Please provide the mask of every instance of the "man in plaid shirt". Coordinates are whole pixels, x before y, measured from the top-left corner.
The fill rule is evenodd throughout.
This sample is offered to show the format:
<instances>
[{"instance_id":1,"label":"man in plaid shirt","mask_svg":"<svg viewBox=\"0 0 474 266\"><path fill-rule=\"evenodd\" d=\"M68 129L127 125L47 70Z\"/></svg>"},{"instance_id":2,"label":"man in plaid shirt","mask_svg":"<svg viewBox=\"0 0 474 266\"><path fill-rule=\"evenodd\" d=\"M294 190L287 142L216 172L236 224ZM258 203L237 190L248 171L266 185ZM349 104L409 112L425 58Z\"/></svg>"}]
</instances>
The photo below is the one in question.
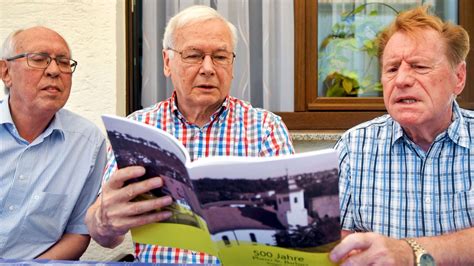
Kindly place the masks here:
<instances>
[{"instance_id":1,"label":"man in plaid shirt","mask_svg":"<svg viewBox=\"0 0 474 266\"><path fill-rule=\"evenodd\" d=\"M333 249L330 257L333 261L348 265L474 265L473 249L474 243L474 130L474 112L460 108L455 99L464 89L466 78L466 59L469 49L469 36L461 26L443 21L427 12L427 7L419 7L399 14L395 21L379 35L379 57L381 66L384 102L389 114L359 125L346 132L336 146L340 157L339 187L343 241Z\"/></svg>"},{"instance_id":2,"label":"man in plaid shirt","mask_svg":"<svg viewBox=\"0 0 474 266\"><path fill-rule=\"evenodd\" d=\"M236 28L212 8L204 6L194 6L180 12L170 20L164 33L163 46L164 74L171 79L175 90L171 98L131 114L129 118L158 127L170 133L182 142L189 152L193 160L203 157L212 156L272 156L295 153L288 132L280 117L235 98L229 95L233 73L234 51L237 41ZM144 175L144 167L135 166L117 170L115 157L109 151L109 162L105 172L101 198L89 209L86 220L91 235L101 246L114 247L121 243L129 229L143 225L164 220L172 216L169 211L149 212L169 205L173 202L169 196L138 202L131 202L137 195L162 186L162 179L158 177L124 186L124 181ZM136 243L135 252L137 259L144 262L219 264L219 259L200 252L153 245Z\"/></svg>"}]
</instances>

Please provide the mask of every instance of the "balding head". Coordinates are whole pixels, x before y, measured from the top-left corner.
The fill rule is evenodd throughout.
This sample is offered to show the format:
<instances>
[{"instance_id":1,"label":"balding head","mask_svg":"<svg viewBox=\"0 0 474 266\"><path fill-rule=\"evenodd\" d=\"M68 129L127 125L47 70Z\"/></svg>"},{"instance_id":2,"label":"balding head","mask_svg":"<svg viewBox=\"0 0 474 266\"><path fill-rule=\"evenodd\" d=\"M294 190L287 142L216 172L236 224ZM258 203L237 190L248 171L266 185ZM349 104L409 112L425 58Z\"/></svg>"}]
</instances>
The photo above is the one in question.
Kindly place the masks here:
<instances>
[{"instance_id":1,"label":"balding head","mask_svg":"<svg viewBox=\"0 0 474 266\"><path fill-rule=\"evenodd\" d=\"M38 36L48 36L49 39L58 41L54 43L66 46L68 51L68 56L71 57L71 51L66 41L60 34L53 30L43 26L35 26L26 29L22 29L16 30L9 34L5 40L2 46L0 57L2 59L8 58L13 56L19 53L28 52L35 52L33 51L27 51L28 47L31 43L35 43L38 39ZM5 93L9 93L9 88L5 85Z\"/></svg>"}]
</instances>

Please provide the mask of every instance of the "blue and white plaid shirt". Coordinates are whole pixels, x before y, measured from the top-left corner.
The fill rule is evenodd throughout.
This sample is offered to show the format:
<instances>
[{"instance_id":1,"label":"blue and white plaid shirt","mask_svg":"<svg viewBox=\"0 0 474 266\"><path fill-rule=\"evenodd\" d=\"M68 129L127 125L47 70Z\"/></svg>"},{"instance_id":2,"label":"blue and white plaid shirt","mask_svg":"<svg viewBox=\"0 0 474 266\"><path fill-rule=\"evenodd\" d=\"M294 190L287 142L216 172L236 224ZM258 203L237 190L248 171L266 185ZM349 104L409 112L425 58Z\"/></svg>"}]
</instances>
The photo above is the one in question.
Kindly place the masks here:
<instances>
[{"instance_id":1,"label":"blue and white plaid shirt","mask_svg":"<svg viewBox=\"0 0 474 266\"><path fill-rule=\"evenodd\" d=\"M454 120L447 130L437 136L429 150L425 152L408 138L399 124L388 115L383 116L359 125L347 131L336 145L340 158L340 189L341 225L344 230L363 232L370 231L396 238L431 236L439 235L474 226L474 112L461 109L455 101L453 107L453 116Z\"/></svg>"}]
</instances>

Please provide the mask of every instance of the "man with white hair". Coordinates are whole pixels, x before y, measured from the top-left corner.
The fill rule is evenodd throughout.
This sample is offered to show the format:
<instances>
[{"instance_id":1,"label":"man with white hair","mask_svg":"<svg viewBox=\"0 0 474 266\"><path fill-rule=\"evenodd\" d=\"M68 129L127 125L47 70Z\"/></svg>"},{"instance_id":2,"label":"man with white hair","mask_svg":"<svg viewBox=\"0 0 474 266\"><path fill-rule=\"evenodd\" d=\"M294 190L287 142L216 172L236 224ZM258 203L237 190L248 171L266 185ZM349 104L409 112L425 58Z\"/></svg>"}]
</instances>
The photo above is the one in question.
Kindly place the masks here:
<instances>
[{"instance_id":1,"label":"man with white hair","mask_svg":"<svg viewBox=\"0 0 474 266\"><path fill-rule=\"evenodd\" d=\"M0 258L19 259L78 259L86 249L90 240L84 218L88 207L96 198L106 160L106 151L105 138L97 127L85 119L63 108L69 96L72 83L72 75L78 63L71 58L71 52L67 43L56 31L43 27L34 27L13 32L4 42L0 63L0 75L5 85L7 94L0 104L0 160L3 164L0 168Z\"/></svg>"},{"instance_id":2,"label":"man with white hair","mask_svg":"<svg viewBox=\"0 0 474 266\"><path fill-rule=\"evenodd\" d=\"M171 79L174 89L173 95L168 99L145 109L133 113L129 118L155 126L169 132L182 142L189 152L193 160L203 157L214 156L271 156L294 153L289 134L281 118L268 111L253 107L249 104L229 95L233 73L234 51L237 41L237 35L235 27L212 8L204 6L193 6L180 12L169 21L164 35L163 44L164 74ZM89 210L86 220L92 237L100 244L107 247L114 247L123 241L124 234L132 228L164 220L170 217L171 213L167 211L150 212L170 205L172 200L169 196L138 202L130 201L140 194L162 186L163 180L159 177L123 186L126 181L143 175L145 171L143 167L134 166L117 170L115 159L111 153L104 178L109 181L104 184L102 190L102 201L98 200ZM199 252L137 243L135 247L136 256L140 261L170 263L219 263L218 258Z\"/></svg>"}]
</instances>

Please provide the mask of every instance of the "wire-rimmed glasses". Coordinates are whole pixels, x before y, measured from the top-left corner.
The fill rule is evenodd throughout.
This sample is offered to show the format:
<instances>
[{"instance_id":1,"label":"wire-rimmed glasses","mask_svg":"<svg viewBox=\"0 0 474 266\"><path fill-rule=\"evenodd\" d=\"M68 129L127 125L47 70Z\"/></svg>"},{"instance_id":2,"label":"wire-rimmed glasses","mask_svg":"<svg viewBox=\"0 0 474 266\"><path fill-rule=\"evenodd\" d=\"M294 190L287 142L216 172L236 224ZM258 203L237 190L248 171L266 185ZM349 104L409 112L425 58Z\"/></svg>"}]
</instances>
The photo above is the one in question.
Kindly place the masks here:
<instances>
[{"instance_id":1,"label":"wire-rimmed glasses","mask_svg":"<svg viewBox=\"0 0 474 266\"><path fill-rule=\"evenodd\" d=\"M235 53L222 50L215 51L211 53L206 53L200 50L196 49L188 49L180 51L170 48L167 49L180 54L182 61L183 62L191 64L200 64L203 62L206 55L210 56L214 64L219 65L231 65L233 62L235 57Z\"/></svg>"},{"instance_id":2,"label":"wire-rimmed glasses","mask_svg":"<svg viewBox=\"0 0 474 266\"><path fill-rule=\"evenodd\" d=\"M54 57L54 58L49 55L45 53L24 53L20 54L4 59L7 61L11 61L25 57L28 65L33 68L42 69L46 69L50 64L54 59L61 73L70 74L74 72L78 63L74 60L64 56Z\"/></svg>"}]
</instances>

